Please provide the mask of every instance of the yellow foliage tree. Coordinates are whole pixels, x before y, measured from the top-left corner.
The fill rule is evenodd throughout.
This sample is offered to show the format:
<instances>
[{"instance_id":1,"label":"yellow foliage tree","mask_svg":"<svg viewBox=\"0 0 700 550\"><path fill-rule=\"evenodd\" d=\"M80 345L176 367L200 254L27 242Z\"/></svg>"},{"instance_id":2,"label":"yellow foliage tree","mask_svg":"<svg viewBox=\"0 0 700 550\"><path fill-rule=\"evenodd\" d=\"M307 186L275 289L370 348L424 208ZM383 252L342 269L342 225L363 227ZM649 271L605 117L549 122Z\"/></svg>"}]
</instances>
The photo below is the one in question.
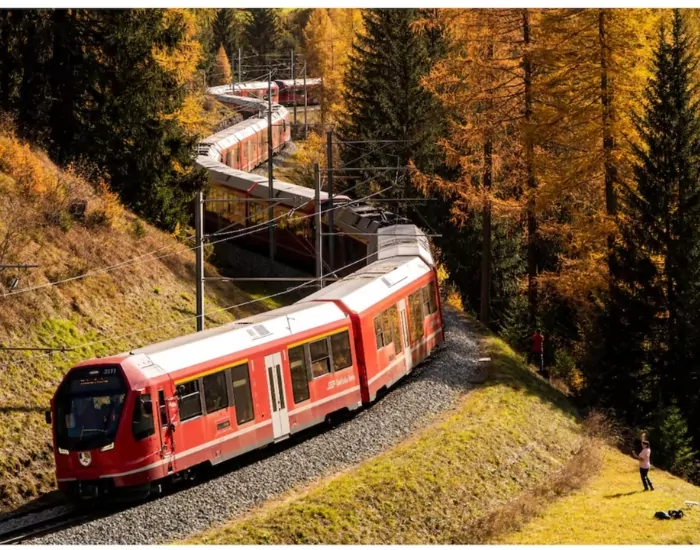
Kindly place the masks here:
<instances>
[{"instance_id":1,"label":"yellow foliage tree","mask_svg":"<svg viewBox=\"0 0 700 550\"><path fill-rule=\"evenodd\" d=\"M198 38L204 19L192 9L168 9L163 11L166 25L178 26L182 25L185 30L185 39L179 42L177 48L154 47L154 58L161 67L173 75L179 85L186 90L187 94L182 106L175 112L162 114L167 118L174 118L188 133L201 136L207 135L216 121L216 115L205 108L206 96L202 87L202 82L198 67L203 55L202 48Z\"/></svg>"},{"instance_id":2,"label":"yellow foliage tree","mask_svg":"<svg viewBox=\"0 0 700 550\"><path fill-rule=\"evenodd\" d=\"M307 74L311 77L322 77L323 87L320 98L322 122L331 123L335 121L338 113L343 110L343 77L348 64L348 59L351 52L354 36L362 30L362 18L360 9L330 9L320 8L314 10L304 30L305 47L304 52L307 63Z\"/></svg>"},{"instance_id":3,"label":"yellow foliage tree","mask_svg":"<svg viewBox=\"0 0 700 550\"><path fill-rule=\"evenodd\" d=\"M232 83L232 74L229 60L222 44L217 53L214 65L211 83L212 86L215 86Z\"/></svg>"},{"instance_id":4,"label":"yellow foliage tree","mask_svg":"<svg viewBox=\"0 0 700 550\"><path fill-rule=\"evenodd\" d=\"M631 181L631 147L637 138L632 118L646 82L654 34L661 15L660 10L640 9L561 9L544 11L541 31L546 42L538 53L542 65L546 70L542 78L542 101L538 110L545 154L541 174L540 207L551 212L540 227L541 234L562 249L556 271L543 273L539 278L548 290L569 301L584 313L593 298L607 290L607 251L614 241L618 187Z\"/></svg>"}]
</instances>

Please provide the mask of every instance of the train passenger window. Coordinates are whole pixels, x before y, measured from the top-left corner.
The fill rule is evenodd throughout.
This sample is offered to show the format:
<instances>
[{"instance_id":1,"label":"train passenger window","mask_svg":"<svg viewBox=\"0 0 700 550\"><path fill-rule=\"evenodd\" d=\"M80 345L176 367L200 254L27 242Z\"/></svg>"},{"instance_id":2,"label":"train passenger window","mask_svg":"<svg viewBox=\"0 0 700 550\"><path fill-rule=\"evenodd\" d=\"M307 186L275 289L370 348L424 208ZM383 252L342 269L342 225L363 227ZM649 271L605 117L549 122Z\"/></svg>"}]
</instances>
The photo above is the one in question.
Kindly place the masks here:
<instances>
[{"instance_id":1,"label":"train passenger window","mask_svg":"<svg viewBox=\"0 0 700 550\"><path fill-rule=\"evenodd\" d=\"M377 350L379 350L385 346L382 319L382 315L380 314L374 318L374 323L376 346Z\"/></svg>"},{"instance_id":2,"label":"train passenger window","mask_svg":"<svg viewBox=\"0 0 700 550\"><path fill-rule=\"evenodd\" d=\"M424 326L423 322L425 317L423 310L422 291L418 290L409 296L410 322L411 341L414 343L421 339L424 334Z\"/></svg>"},{"instance_id":3,"label":"train passenger window","mask_svg":"<svg viewBox=\"0 0 700 550\"><path fill-rule=\"evenodd\" d=\"M435 290L434 283L430 281L429 286L423 287L422 291L423 295L423 311L426 316L435 313L437 310L437 305L435 297Z\"/></svg>"},{"instance_id":4,"label":"train passenger window","mask_svg":"<svg viewBox=\"0 0 700 550\"><path fill-rule=\"evenodd\" d=\"M395 354L400 354L403 348L399 328L399 317L397 305L393 305L385 312L390 318L391 331L392 335L392 341L394 342L395 350Z\"/></svg>"},{"instance_id":5,"label":"train passenger window","mask_svg":"<svg viewBox=\"0 0 700 550\"><path fill-rule=\"evenodd\" d=\"M250 215L249 214L250 220L249 220L251 224L257 224L262 223L267 220L267 209L263 204L252 202L249 203Z\"/></svg>"},{"instance_id":6,"label":"train passenger window","mask_svg":"<svg viewBox=\"0 0 700 550\"><path fill-rule=\"evenodd\" d=\"M349 339L349 334L347 330L330 337L333 360L334 371L338 371L346 368L352 366L352 358Z\"/></svg>"},{"instance_id":7,"label":"train passenger window","mask_svg":"<svg viewBox=\"0 0 700 550\"><path fill-rule=\"evenodd\" d=\"M254 419L254 412L249 373L248 362L231 368L231 375L236 416L238 425L248 422Z\"/></svg>"},{"instance_id":8,"label":"train passenger window","mask_svg":"<svg viewBox=\"0 0 700 550\"><path fill-rule=\"evenodd\" d=\"M206 411L207 413L211 413L226 408L228 404L228 400L226 378L224 370L204 377L203 380L203 387Z\"/></svg>"},{"instance_id":9,"label":"train passenger window","mask_svg":"<svg viewBox=\"0 0 700 550\"><path fill-rule=\"evenodd\" d=\"M289 349L289 359L294 402L298 403L306 400L310 397L309 393L305 347L302 345Z\"/></svg>"},{"instance_id":10,"label":"train passenger window","mask_svg":"<svg viewBox=\"0 0 700 550\"><path fill-rule=\"evenodd\" d=\"M166 408L166 404L163 390L159 390L158 393L159 406L161 422L161 427L168 427L168 417Z\"/></svg>"},{"instance_id":11,"label":"train passenger window","mask_svg":"<svg viewBox=\"0 0 700 550\"><path fill-rule=\"evenodd\" d=\"M427 287L428 297L428 302L429 308L428 310L430 314L437 312L438 309L436 293L435 284L432 280Z\"/></svg>"},{"instance_id":12,"label":"train passenger window","mask_svg":"<svg viewBox=\"0 0 700 550\"><path fill-rule=\"evenodd\" d=\"M179 410L180 422L202 415L202 407L200 397L200 391L199 380L195 380L178 385Z\"/></svg>"},{"instance_id":13,"label":"train passenger window","mask_svg":"<svg viewBox=\"0 0 700 550\"><path fill-rule=\"evenodd\" d=\"M391 313L389 309L383 311L381 315L382 319L382 327L384 335L385 345L386 346L393 342L393 337L391 323Z\"/></svg>"},{"instance_id":14,"label":"train passenger window","mask_svg":"<svg viewBox=\"0 0 700 550\"><path fill-rule=\"evenodd\" d=\"M328 342L326 338L312 342L309 344L312 366L312 377L316 378L324 375L330 373L330 357L328 347Z\"/></svg>"},{"instance_id":15,"label":"train passenger window","mask_svg":"<svg viewBox=\"0 0 700 550\"><path fill-rule=\"evenodd\" d=\"M132 432L135 440L140 441L154 434L155 432L154 420L150 394L143 394L136 399L133 413L132 424Z\"/></svg>"}]
</instances>

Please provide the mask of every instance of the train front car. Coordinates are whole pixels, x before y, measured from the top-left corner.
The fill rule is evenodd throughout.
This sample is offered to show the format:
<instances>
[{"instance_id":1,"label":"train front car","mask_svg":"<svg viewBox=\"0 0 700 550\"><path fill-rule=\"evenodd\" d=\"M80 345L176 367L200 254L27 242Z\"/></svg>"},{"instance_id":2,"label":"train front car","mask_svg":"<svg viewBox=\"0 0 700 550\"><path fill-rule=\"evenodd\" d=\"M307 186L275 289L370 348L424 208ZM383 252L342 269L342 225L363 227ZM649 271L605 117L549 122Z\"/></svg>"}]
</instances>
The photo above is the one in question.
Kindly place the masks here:
<instances>
[{"instance_id":1,"label":"train front car","mask_svg":"<svg viewBox=\"0 0 700 550\"><path fill-rule=\"evenodd\" d=\"M136 364L138 358L122 356L85 362L72 368L63 379L51 401L51 411L47 411L47 419L52 425L56 474L59 490L70 497L80 499L98 498L107 494L117 494L132 497L148 496L150 489L150 481L161 473L155 468L150 468L150 464L160 459L161 446L155 435L152 399L145 378ZM124 476L125 464L132 474Z\"/></svg>"}]
</instances>

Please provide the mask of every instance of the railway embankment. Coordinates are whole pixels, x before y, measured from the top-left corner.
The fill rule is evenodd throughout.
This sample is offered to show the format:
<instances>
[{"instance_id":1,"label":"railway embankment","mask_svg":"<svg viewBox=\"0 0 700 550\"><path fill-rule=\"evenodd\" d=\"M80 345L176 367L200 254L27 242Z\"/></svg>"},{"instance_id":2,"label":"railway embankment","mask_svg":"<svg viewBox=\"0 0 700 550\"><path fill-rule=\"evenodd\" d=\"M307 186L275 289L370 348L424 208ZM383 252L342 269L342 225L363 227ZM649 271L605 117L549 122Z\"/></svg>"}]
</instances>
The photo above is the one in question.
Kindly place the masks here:
<instances>
[{"instance_id":1,"label":"railway embankment","mask_svg":"<svg viewBox=\"0 0 700 550\"><path fill-rule=\"evenodd\" d=\"M110 354L193 331L195 310L193 240L186 235L174 236L156 229L125 209L107 188L87 181L72 172L60 170L41 152L6 132L0 132L0 264L31 264L37 266L25 269L0 268L0 342L1 346L73 350L62 352L0 350L0 513L15 508L54 488L54 470L50 427L44 422L44 412L63 374L76 362L89 357ZM207 324L211 326L278 306L279 300L256 300L265 294L246 292L227 282L207 284L206 302ZM244 307L214 312L244 302ZM207 265L207 275L216 275L215 269Z\"/></svg>"},{"instance_id":2,"label":"railway embankment","mask_svg":"<svg viewBox=\"0 0 700 550\"><path fill-rule=\"evenodd\" d=\"M393 448L342 473L299 491L289 493L227 523L187 539L187 543L224 544L439 544L484 542L487 534L499 534L498 512L524 495L565 472L573 460L595 473L599 457L582 451L589 436L588 431L565 396L525 367L518 356L499 339L480 332L470 320L452 311L447 347L456 332L469 335L491 359L488 375L484 382L461 394L451 407L427 426ZM458 352L451 359L453 368L463 367L470 358ZM433 396L426 394L423 399L428 403ZM430 376L440 376L437 367Z\"/></svg>"}]
</instances>

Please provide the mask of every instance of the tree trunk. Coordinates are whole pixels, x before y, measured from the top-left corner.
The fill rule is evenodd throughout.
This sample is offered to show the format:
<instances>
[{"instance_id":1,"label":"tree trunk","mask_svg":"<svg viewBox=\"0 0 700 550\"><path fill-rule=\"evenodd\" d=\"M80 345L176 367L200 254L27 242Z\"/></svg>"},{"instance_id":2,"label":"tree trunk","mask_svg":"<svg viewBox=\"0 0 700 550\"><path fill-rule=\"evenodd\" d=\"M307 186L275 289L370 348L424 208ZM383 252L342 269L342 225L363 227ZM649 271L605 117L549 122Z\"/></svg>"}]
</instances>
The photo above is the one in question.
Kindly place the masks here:
<instances>
[{"instance_id":1,"label":"tree trunk","mask_svg":"<svg viewBox=\"0 0 700 550\"><path fill-rule=\"evenodd\" d=\"M486 197L482 213L482 262L481 285L480 314L480 320L484 325L488 325L490 314L491 244L491 207L490 198ZM493 144L490 135L484 143L484 165L483 182L487 194L490 190L492 179L492 150Z\"/></svg>"},{"instance_id":2,"label":"tree trunk","mask_svg":"<svg viewBox=\"0 0 700 550\"><path fill-rule=\"evenodd\" d=\"M523 32L524 50L523 59L525 102L525 115L524 119L527 178L528 197L527 206L527 216L528 238L527 243L528 255L528 320L531 331L535 328L537 323L538 302L537 281L537 222L535 209L537 184L535 176L534 155L534 142L532 133L533 119L532 64L530 48L531 43L529 15L528 9L523 9L522 13L523 21Z\"/></svg>"},{"instance_id":3,"label":"tree trunk","mask_svg":"<svg viewBox=\"0 0 700 550\"><path fill-rule=\"evenodd\" d=\"M609 48L606 24L607 13L605 9L599 9L599 16L600 76L600 86L602 115L603 151L605 182L606 211L609 216L615 216L617 211L617 204L615 192L615 186L617 174L613 160L614 142L612 131L613 116L612 107L612 96L609 84ZM612 259L612 249L614 245L614 236L610 234L608 238L609 258L609 265Z\"/></svg>"},{"instance_id":4,"label":"tree trunk","mask_svg":"<svg viewBox=\"0 0 700 550\"><path fill-rule=\"evenodd\" d=\"M484 168L482 180L486 196L482 212L482 262L480 308L480 320L484 325L488 325L490 321L490 292L491 270L491 204L489 194L491 189L493 174L493 160L492 156L493 148L493 141L491 131L488 129L484 142ZM489 42L487 53L489 62L493 57L493 42ZM487 100L487 107L490 111L493 105L491 100Z\"/></svg>"}]
</instances>

